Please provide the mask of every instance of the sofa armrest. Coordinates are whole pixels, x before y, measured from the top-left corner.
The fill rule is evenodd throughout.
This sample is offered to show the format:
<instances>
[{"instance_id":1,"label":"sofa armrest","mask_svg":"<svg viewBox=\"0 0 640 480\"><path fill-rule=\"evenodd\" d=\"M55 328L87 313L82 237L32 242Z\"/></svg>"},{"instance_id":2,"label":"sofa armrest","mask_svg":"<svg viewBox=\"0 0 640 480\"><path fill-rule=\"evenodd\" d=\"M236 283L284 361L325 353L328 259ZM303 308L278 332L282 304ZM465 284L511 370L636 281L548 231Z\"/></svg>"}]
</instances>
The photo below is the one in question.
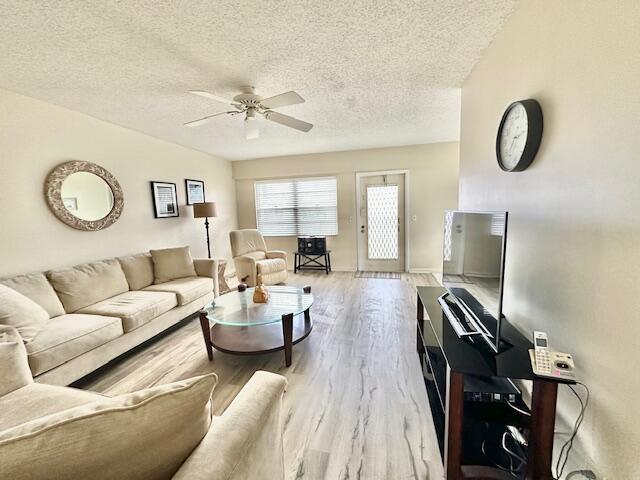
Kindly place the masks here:
<instances>
[{"instance_id":1,"label":"sofa armrest","mask_svg":"<svg viewBox=\"0 0 640 480\"><path fill-rule=\"evenodd\" d=\"M206 480L260 480L267 479L280 480L284 479L284 466L281 412L282 396L287 383L285 377L262 371L257 371L228 407L221 417L215 417L207 434L174 476L173 479Z\"/></svg>"},{"instance_id":2,"label":"sofa armrest","mask_svg":"<svg viewBox=\"0 0 640 480\"><path fill-rule=\"evenodd\" d=\"M252 287L256 285L257 278L257 274L256 259L248 255L242 255L234 257L234 262L238 279L242 283L246 283L247 285Z\"/></svg>"},{"instance_id":3,"label":"sofa armrest","mask_svg":"<svg viewBox=\"0 0 640 480\"><path fill-rule=\"evenodd\" d=\"M15 327L0 325L0 397L18 389L33 383L33 378L29 367L26 350L22 338Z\"/></svg>"},{"instance_id":4,"label":"sofa armrest","mask_svg":"<svg viewBox=\"0 0 640 480\"><path fill-rule=\"evenodd\" d=\"M216 297L219 296L218 267L219 261L216 259L194 259L194 267L197 275L199 276L212 278L214 285L214 294Z\"/></svg>"},{"instance_id":5,"label":"sofa armrest","mask_svg":"<svg viewBox=\"0 0 640 480\"><path fill-rule=\"evenodd\" d=\"M266 257L270 259L275 258L281 258L285 260L286 262L286 253L285 251L277 250L266 251Z\"/></svg>"}]
</instances>

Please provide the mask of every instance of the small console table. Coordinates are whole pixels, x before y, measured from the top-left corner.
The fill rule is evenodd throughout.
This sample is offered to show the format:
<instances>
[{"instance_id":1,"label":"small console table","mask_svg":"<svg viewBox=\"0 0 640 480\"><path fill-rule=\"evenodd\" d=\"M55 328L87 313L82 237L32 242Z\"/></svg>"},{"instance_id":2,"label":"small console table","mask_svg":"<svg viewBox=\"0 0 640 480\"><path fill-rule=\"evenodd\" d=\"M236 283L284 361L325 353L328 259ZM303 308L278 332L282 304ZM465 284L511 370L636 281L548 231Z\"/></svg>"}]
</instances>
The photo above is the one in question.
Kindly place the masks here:
<instances>
[{"instance_id":1,"label":"small console table","mask_svg":"<svg viewBox=\"0 0 640 480\"><path fill-rule=\"evenodd\" d=\"M323 253L317 254L313 254L297 251L294 252L294 274L301 270L317 270L324 271L328 275L331 271L331 263L330 256L331 250L327 250ZM321 262L320 259L324 259Z\"/></svg>"},{"instance_id":2,"label":"small console table","mask_svg":"<svg viewBox=\"0 0 640 480\"><path fill-rule=\"evenodd\" d=\"M534 345L505 320L502 320L502 336L508 344L498 355L481 345L482 339L472 341L459 338L443 312L437 298L446 292L443 287L417 287L417 349L422 366L426 389L445 470L445 478L449 480L469 479L482 480L515 478L509 473L498 468L486 452L485 443L498 441L509 425L523 428L528 440L526 472L522 478L529 480L552 480L551 468L558 383L573 383L535 377L532 372L528 351ZM503 402L465 400L465 385L470 376L480 377L488 381L493 377L534 381L530 414L520 413ZM516 405L519 410L529 413L529 408L521 401Z\"/></svg>"}]
</instances>

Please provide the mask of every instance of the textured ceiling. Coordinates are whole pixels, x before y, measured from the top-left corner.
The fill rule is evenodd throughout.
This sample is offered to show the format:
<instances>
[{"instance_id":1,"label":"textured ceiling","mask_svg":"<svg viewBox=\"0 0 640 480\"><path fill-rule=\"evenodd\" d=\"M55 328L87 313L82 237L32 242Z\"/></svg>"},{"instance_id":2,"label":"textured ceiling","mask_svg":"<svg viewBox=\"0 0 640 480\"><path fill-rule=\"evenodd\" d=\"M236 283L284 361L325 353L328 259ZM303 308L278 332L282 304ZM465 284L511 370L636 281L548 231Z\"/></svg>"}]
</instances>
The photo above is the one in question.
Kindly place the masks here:
<instances>
[{"instance_id":1,"label":"textured ceiling","mask_svg":"<svg viewBox=\"0 0 640 480\"><path fill-rule=\"evenodd\" d=\"M457 140L459 135L460 86L515 5L516 0L486 0L288 1L172 1L0 0L0 87L63 106L170 141L230 159L238 159ZM181 123L226 109L222 104L185 93L195 88L231 98L242 85L255 85L258 93L266 97L294 89L306 99L306 103L278 110L314 124L315 128L306 134L264 121L260 140L244 140L241 118L223 116L200 128L184 128Z\"/></svg>"}]
</instances>

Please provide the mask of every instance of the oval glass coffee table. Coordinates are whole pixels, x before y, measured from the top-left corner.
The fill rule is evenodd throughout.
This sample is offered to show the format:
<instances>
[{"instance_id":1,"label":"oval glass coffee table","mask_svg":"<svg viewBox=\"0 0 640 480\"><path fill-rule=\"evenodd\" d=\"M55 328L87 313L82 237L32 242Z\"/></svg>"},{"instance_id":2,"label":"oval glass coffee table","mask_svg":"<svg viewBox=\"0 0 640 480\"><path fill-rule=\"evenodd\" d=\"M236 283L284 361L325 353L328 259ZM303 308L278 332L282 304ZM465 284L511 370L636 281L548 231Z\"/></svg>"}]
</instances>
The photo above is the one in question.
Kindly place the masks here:
<instances>
[{"instance_id":1,"label":"oval glass coffee table","mask_svg":"<svg viewBox=\"0 0 640 480\"><path fill-rule=\"evenodd\" d=\"M238 291L230 292L220 296L203 308L199 313L202 330L209 359L213 359L213 348L226 353L244 355L261 354L284 350L286 367L291 366L292 346L307 337L313 328L309 310L314 301L310 287L272 286L266 287L270 295L267 304L253 303L254 288L245 288L241 285Z\"/></svg>"}]
</instances>

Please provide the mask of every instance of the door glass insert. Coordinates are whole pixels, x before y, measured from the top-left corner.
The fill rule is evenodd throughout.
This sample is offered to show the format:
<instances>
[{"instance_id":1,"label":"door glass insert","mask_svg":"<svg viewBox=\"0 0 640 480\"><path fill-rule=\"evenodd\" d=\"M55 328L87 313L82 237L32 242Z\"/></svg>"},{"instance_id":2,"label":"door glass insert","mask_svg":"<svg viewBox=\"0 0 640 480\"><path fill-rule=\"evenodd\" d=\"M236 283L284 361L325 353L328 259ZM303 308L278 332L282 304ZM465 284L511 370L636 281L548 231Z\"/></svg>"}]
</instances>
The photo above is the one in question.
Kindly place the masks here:
<instances>
[{"instance_id":1,"label":"door glass insert","mask_svg":"<svg viewBox=\"0 0 640 480\"><path fill-rule=\"evenodd\" d=\"M368 258L369 260L394 259L398 259L398 238L399 228L398 205L398 195L399 189L398 185L368 185L367 190Z\"/></svg>"}]
</instances>

